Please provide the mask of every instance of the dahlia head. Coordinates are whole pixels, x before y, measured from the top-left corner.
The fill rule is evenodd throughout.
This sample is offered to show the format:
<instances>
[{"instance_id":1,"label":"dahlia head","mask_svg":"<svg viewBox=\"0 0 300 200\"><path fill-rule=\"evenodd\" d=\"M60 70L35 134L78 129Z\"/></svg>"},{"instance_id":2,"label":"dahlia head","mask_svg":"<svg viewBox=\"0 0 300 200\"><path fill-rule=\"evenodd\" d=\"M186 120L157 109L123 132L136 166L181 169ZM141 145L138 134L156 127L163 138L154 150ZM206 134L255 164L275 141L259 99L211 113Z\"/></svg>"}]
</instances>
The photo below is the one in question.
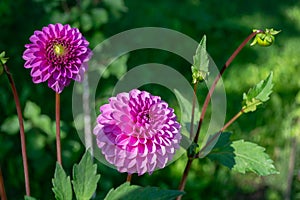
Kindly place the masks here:
<instances>
[{"instance_id":1,"label":"dahlia head","mask_svg":"<svg viewBox=\"0 0 300 200\"><path fill-rule=\"evenodd\" d=\"M173 109L168 107L167 103L161 100L160 96L154 96L147 92L134 89L127 93L121 93L116 96L109 99L109 103L100 107L100 114L97 119L97 124L93 131L96 136L97 144L108 162L116 167L119 172L126 172L130 174L137 173L141 175L147 172L151 174L154 170L166 167L167 162L172 160L176 150L180 148L180 142L181 138L180 131L180 125L177 121Z\"/></svg>"},{"instance_id":2,"label":"dahlia head","mask_svg":"<svg viewBox=\"0 0 300 200\"><path fill-rule=\"evenodd\" d=\"M57 23L59 24L50 24L46 27L43 27L41 31L37 30L29 39L31 43L24 45L26 49L23 54L23 59L26 61L24 67L31 69L31 75L34 83L39 83L48 81L48 86L53 89L57 93L61 93L65 87L69 85L71 80L82 81L84 73L88 67L87 63L92 54L90 49L88 47L89 43L82 35L77 28L71 28L70 25L64 25Z\"/></svg>"}]
</instances>

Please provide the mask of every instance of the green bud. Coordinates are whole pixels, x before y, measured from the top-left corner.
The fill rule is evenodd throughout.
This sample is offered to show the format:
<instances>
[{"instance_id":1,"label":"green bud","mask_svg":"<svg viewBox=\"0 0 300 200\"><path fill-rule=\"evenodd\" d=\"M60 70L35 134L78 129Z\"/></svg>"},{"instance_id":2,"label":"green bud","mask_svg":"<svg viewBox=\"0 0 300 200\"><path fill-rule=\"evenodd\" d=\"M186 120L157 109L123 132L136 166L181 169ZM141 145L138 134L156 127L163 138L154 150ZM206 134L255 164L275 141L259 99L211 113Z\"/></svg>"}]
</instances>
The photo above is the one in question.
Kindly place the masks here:
<instances>
[{"instance_id":1,"label":"green bud","mask_svg":"<svg viewBox=\"0 0 300 200\"><path fill-rule=\"evenodd\" d=\"M207 77L209 74L208 70L209 62L209 57L207 52L206 51L206 35L204 35L201 40L196 50L196 52L194 56L193 57L193 64L191 68L192 72L192 79L193 79L192 83L195 84L199 82L203 82Z\"/></svg>"},{"instance_id":2,"label":"green bud","mask_svg":"<svg viewBox=\"0 0 300 200\"><path fill-rule=\"evenodd\" d=\"M4 51L0 53L0 61L3 66L6 62L7 62L8 58L5 58L5 51Z\"/></svg>"},{"instance_id":3,"label":"green bud","mask_svg":"<svg viewBox=\"0 0 300 200\"><path fill-rule=\"evenodd\" d=\"M190 159L190 157L193 157L199 152L200 148L199 150L199 145L197 143L193 142L192 143L187 150L187 155Z\"/></svg>"},{"instance_id":4,"label":"green bud","mask_svg":"<svg viewBox=\"0 0 300 200\"><path fill-rule=\"evenodd\" d=\"M272 45L274 43L275 39L275 35L282 31L277 31L273 29L266 29L265 31L257 34L254 39L250 45L250 46L254 46L256 44L266 47ZM256 32L260 30L254 29L253 32Z\"/></svg>"},{"instance_id":5,"label":"green bud","mask_svg":"<svg viewBox=\"0 0 300 200\"><path fill-rule=\"evenodd\" d=\"M196 67L192 66L192 80L193 78L192 83L194 84L198 82L202 82L207 79L207 78L209 74L209 72L201 70L198 70Z\"/></svg>"},{"instance_id":6,"label":"green bud","mask_svg":"<svg viewBox=\"0 0 300 200\"><path fill-rule=\"evenodd\" d=\"M0 75L2 75L4 70L4 66L3 65L7 62L8 58L5 58L5 52L4 51L0 53Z\"/></svg>"}]
</instances>

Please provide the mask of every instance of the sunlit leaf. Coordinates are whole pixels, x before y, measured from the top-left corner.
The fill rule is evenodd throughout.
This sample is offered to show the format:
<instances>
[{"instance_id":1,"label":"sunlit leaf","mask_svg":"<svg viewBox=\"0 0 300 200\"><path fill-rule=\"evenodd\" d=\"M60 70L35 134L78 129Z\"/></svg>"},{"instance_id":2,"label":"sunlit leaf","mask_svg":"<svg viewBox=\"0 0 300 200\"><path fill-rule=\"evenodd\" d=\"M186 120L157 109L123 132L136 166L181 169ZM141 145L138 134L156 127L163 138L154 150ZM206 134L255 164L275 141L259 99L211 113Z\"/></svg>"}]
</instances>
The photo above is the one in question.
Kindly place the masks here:
<instances>
[{"instance_id":1,"label":"sunlit leaf","mask_svg":"<svg viewBox=\"0 0 300 200\"><path fill-rule=\"evenodd\" d=\"M31 119L38 118L41 112L41 110L39 106L34 103L30 101L27 101L27 102L24 109L24 117L29 118L27 119Z\"/></svg>"},{"instance_id":2,"label":"sunlit leaf","mask_svg":"<svg viewBox=\"0 0 300 200\"><path fill-rule=\"evenodd\" d=\"M252 112L256 110L258 105L260 105L270 99L269 98L269 97L272 92L273 85L272 81L273 73L271 72L267 78L267 79L260 82L252 88L250 89L249 90L247 94L245 92L243 95L243 99L242 108L244 113L246 113L252 111Z\"/></svg>"},{"instance_id":3,"label":"sunlit leaf","mask_svg":"<svg viewBox=\"0 0 300 200\"><path fill-rule=\"evenodd\" d=\"M245 140L237 140L239 141L234 141L231 146L234 148L235 160L236 164L233 168L233 170L243 173L250 171L263 176L272 174L276 174L280 173L274 168L273 162L268 155L264 152L265 150L264 148L254 143L243 141Z\"/></svg>"},{"instance_id":4,"label":"sunlit leaf","mask_svg":"<svg viewBox=\"0 0 300 200\"><path fill-rule=\"evenodd\" d=\"M97 172L97 165L93 163L92 158L88 151L83 155L83 156L79 164L75 164L73 168L73 180L72 182L74 190L77 200L86 200L91 198L97 187L97 184L100 178L100 176Z\"/></svg>"},{"instance_id":5,"label":"sunlit leaf","mask_svg":"<svg viewBox=\"0 0 300 200\"><path fill-rule=\"evenodd\" d=\"M230 138L231 133L225 132L220 135L220 136L218 141L211 152L208 154L208 158L214 161L218 161L225 166L233 170L241 173L252 172L263 176L272 174L276 174L279 172L275 168L272 161L268 155L264 152L265 150L264 148L254 143L243 141L245 140L240 140L232 142Z\"/></svg>"},{"instance_id":6,"label":"sunlit leaf","mask_svg":"<svg viewBox=\"0 0 300 200\"><path fill-rule=\"evenodd\" d=\"M180 191L174 190L166 190L155 187L143 187L135 185L130 185L129 183L125 183L115 189L111 189L107 195L104 200L126 200L130 199L135 200L133 199L152 200L168 200L173 199L185 193Z\"/></svg>"},{"instance_id":7,"label":"sunlit leaf","mask_svg":"<svg viewBox=\"0 0 300 200\"><path fill-rule=\"evenodd\" d=\"M55 195L56 200L72 200L72 191L70 177L66 175L65 171L59 163L56 163L56 167L54 177L52 180L53 187L52 189Z\"/></svg>"},{"instance_id":8,"label":"sunlit leaf","mask_svg":"<svg viewBox=\"0 0 300 200\"><path fill-rule=\"evenodd\" d=\"M36 198L29 196L24 196L24 200L38 200Z\"/></svg>"},{"instance_id":9,"label":"sunlit leaf","mask_svg":"<svg viewBox=\"0 0 300 200\"><path fill-rule=\"evenodd\" d=\"M192 71L193 83L200 82L206 79L208 75L209 58L207 53L206 50L206 35L204 35L199 44L196 51L195 55L193 56L193 60Z\"/></svg>"}]
</instances>

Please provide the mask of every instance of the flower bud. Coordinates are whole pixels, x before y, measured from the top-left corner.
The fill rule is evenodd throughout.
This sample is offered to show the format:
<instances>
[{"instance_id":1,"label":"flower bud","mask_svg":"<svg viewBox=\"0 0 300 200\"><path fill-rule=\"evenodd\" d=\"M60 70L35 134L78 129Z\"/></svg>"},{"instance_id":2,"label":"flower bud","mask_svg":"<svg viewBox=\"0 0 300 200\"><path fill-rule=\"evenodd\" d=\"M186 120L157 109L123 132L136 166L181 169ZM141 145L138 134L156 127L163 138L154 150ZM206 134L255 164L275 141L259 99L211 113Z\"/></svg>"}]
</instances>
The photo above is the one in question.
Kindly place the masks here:
<instances>
[{"instance_id":1,"label":"flower bud","mask_svg":"<svg viewBox=\"0 0 300 200\"><path fill-rule=\"evenodd\" d=\"M259 44L258 45L266 47L271 45L273 44L275 40L275 36L273 36L277 34L282 31L277 31L273 29L266 29L264 32L258 33L255 37L253 41L250 45L250 46L254 46L255 44ZM259 30L255 29L254 28L253 32L257 32Z\"/></svg>"}]
</instances>

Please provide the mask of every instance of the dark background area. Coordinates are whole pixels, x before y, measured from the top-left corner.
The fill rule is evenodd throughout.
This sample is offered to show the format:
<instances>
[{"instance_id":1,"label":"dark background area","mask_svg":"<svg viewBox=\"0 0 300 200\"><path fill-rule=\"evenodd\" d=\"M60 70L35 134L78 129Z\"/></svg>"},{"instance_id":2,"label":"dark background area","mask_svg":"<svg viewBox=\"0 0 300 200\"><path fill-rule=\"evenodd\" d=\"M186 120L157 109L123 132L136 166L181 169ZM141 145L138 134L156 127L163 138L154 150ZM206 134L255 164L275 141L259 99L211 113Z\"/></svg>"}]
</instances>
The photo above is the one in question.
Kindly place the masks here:
<instances>
[{"instance_id":1,"label":"dark background area","mask_svg":"<svg viewBox=\"0 0 300 200\"><path fill-rule=\"evenodd\" d=\"M35 30L39 30L50 23L68 23L80 29L93 48L103 40L121 32L133 28L153 26L172 29L187 35L197 41L201 40L203 34L207 34L207 51L219 68L243 40L255 29L273 28L282 31L276 38L275 44L270 47L246 46L223 77L227 98L227 120L240 110L243 93L261 80L266 78L270 71L274 72L274 91L269 102L256 112L243 116L228 129L234 133L232 138L243 139L257 143L266 148L280 174L266 177L260 177L251 173L241 175L207 159L194 162L186 187L186 194L183 199L283 199L291 189L290 199L300 199L300 163L298 154L291 156L291 151L299 146L300 126L300 92L300 58L300 2L293 0L282 1L278 0L271 1L263 0L241 1L235 0L231 1L171 0L160 1L108 0L57 1L37 0L0 0L0 52L5 51L9 58L8 65L15 80L24 114L32 196L42 199L54 199L51 189L51 179L54 173L56 156L55 141L55 133L54 92L48 88L46 83L35 85L31 80L30 71L24 68L22 57L25 45ZM8 199L22 199L25 192L20 143L15 106L7 79L3 74L0 78L0 165L3 173ZM106 101L115 83L124 71L146 63L160 63L174 67L191 82L190 64L172 53L151 49L146 49L132 52L124 58L115 62L114 70L108 69L107 77L103 78L101 88L97 88L97 107ZM74 128L72 110L72 84L64 90L61 96L62 141L64 168L71 175L72 165L79 160L85 150ZM133 184L157 186L170 189L177 189L186 160L182 158L164 169L155 172L150 176L133 177ZM98 172L102 175L97 191L97 199L102 199L110 188L118 186L125 181L127 175L118 173L98 162ZM154 92L161 93L165 101L173 101L174 96L158 86L153 88ZM295 167L293 171L289 170L289 163L295 159ZM293 182L288 182L288 174L293 174ZM291 144L296 141L296 147Z\"/></svg>"}]
</instances>

